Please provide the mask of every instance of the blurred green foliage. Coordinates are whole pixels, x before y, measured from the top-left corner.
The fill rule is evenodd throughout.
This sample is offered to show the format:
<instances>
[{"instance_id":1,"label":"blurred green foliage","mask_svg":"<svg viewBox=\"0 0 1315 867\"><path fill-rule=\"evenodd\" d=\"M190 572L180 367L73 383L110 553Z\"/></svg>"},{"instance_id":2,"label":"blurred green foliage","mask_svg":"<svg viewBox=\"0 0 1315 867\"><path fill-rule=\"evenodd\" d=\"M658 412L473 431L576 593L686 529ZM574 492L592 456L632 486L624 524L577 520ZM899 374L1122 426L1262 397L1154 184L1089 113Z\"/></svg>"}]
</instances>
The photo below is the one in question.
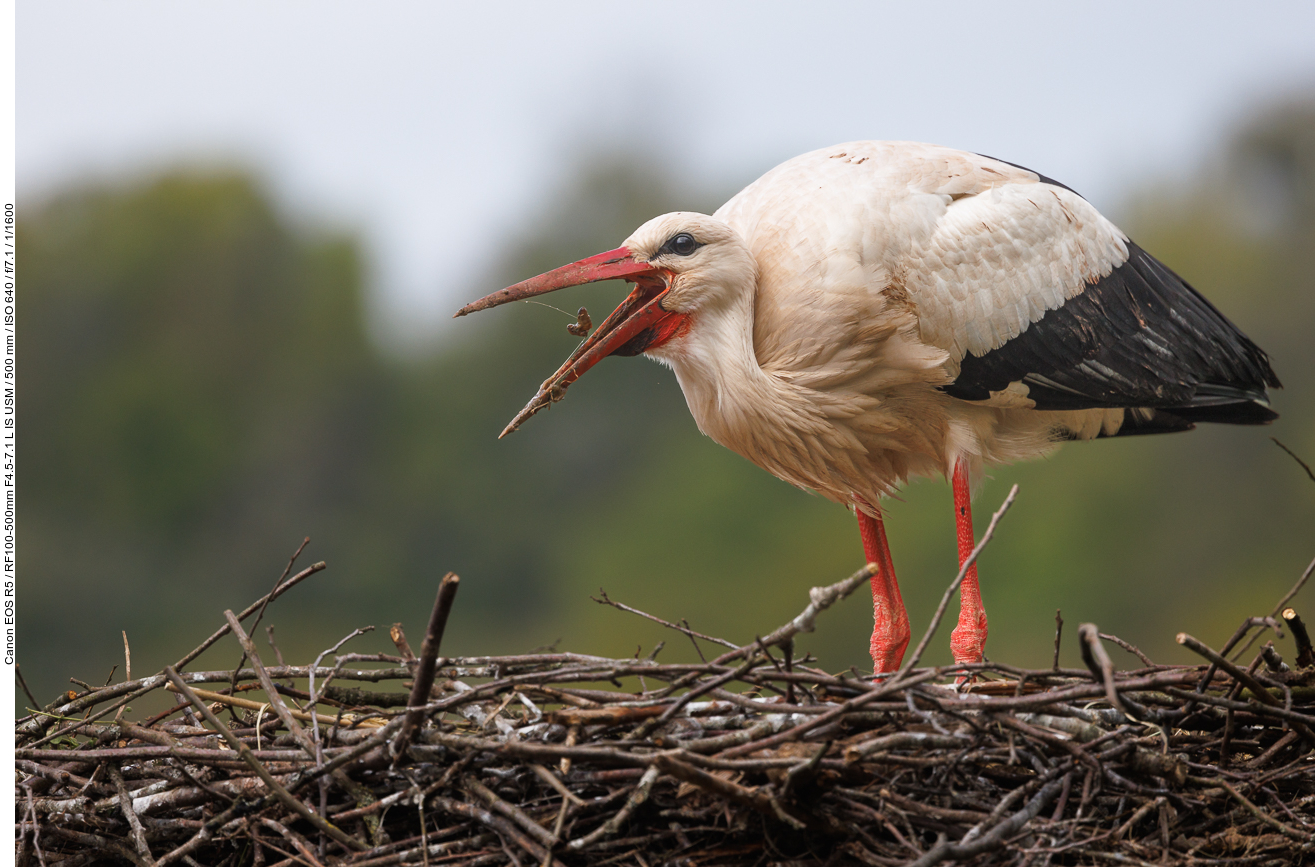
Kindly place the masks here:
<instances>
[{"instance_id":1,"label":"blurred green foliage","mask_svg":"<svg viewBox=\"0 0 1315 867\"><path fill-rule=\"evenodd\" d=\"M354 238L319 232L276 210L259 184L243 172L178 171L150 181L79 188L24 210L18 241L22 268L19 661L42 702L74 676L98 683L121 658L120 629L128 633L138 676L175 660L221 623L223 608L240 608L267 591L305 534L313 539L301 563L325 558L331 568L274 605L269 614L284 657L303 663L358 625L382 627L348 649L391 650L384 627L399 619L418 638L441 574L454 569L464 580L444 650L454 653L519 652L556 641L574 651L627 655L667 639L672 659L693 656L685 639L587 600L600 586L624 602L741 642L773 629L803 607L808 586L840 580L863 562L854 521L843 509L785 485L698 434L671 373L640 358L604 362L560 404L502 442L495 434L575 345L563 326L574 317L528 303L456 322L424 357L395 359L366 339L362 252ZM1218 643L1247 615L1266 613L1315 552L1315 486L1267 435L1315 460L1315 284L1315 113L1297 106L1257 120L1201 179L1143 193L1124 216L1124 228L1198 287L1268 351L1287 388L1274 397L1282 418L1272 429L1207 427L1190 434L1069 445L1051 460L997 471L977 499L979 530L1014 480L1022 495L981 562L993 657L1031 667L1048 664L1056 607L1073 623L1090 619L1167 661L1182 659L1171 637L1181 629ZM470 297L614 245L647 217L675 208L711 211L725 195L692 195L639 161L598 161L536 221L543 234L508 245L514 252ZM948 485L920 482L889 508L888 530L917 635L957 567ZM856 595L802 643L832 669L865 668L870 612ZM598 321L625 291L616 283L579 288L544 301L572 310L585 303ZM198 664L222 667L236 662L236 644L223 643ZM948 623L929 659L948 662Z\"/></svg>"}]
</instances>

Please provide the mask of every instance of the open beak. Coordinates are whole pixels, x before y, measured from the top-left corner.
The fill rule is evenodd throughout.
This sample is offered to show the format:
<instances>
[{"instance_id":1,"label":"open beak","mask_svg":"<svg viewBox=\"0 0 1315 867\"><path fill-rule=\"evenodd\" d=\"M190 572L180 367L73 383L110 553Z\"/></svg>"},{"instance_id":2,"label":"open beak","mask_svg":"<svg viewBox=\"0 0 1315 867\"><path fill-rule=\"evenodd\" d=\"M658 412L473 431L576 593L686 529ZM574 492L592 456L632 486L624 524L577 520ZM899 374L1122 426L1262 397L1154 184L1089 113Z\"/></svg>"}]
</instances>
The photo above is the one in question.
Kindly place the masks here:
<instances>
[{"instance_id":1,"label":"open beak","mask_svg":"<svg viewBox=\"0 0 1315 867\"><path fill-rule=\"evenodd\" d=\"M563 288L611 279L623 279L637 283L636 287L626 298L541 386L535 395L500 434L499 439L514 431L533 414L564 397L566 388L601 359L612 354L633 355L671 336L687 316L662 309L661 302L669 292L664 272L645 262L635 260L627 248L620 247L547 272L491 294L467 305L456 313L457 317L513 301L521 300Z\"/></svg>"}]
</instances>

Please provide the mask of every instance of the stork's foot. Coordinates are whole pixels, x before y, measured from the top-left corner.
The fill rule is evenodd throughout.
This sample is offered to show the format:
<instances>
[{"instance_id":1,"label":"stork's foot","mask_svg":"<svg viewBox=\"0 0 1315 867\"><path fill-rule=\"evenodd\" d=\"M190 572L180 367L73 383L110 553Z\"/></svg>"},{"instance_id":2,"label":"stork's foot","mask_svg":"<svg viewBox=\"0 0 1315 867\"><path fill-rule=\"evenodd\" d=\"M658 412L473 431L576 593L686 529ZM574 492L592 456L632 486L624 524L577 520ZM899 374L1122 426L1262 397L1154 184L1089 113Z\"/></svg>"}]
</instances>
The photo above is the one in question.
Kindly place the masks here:
<instances>
[{"instance_id":1,"label":"stork's foot","mask_svg":"<svg viewBox=\"0 0 1315 867\"><path fill-rule=\"evenodd\" d=\"M984 611L978 610L974 616L961 608L960 623L951 633L951 648L956 664L972 664L984 661L984 648L987 636L987 623ZM976 678L976 673L965 673L956 678L955 687L957 691L967 691Z\"/></svg>"},{"instance_id":2,"label":"stork's foot","mask_svg":"<svg viewBox=\"0 0 1315 867\"><path fill-rule=\"evenodd\" d=\"M984 659L984 649L987 637L987 619L984 611L978 607L975 611L966 607L961 609L959 623L952 632L950 641L952 654L956 663L961 664L981 663Z\"/></svg>"},{"instance_id":3,"label":"stork's foot","mask_svg":"<svg viewBox=\"0 0 1315 867\"><path fill-rule=\"evenodd\" d=\"M892 673L898 670L906 650L910 637L910 630L907 616L902 607L896 616L878 606L874 606L874 629L870 644L870 650L875 674Z\"/></svg>"}]
</instances>

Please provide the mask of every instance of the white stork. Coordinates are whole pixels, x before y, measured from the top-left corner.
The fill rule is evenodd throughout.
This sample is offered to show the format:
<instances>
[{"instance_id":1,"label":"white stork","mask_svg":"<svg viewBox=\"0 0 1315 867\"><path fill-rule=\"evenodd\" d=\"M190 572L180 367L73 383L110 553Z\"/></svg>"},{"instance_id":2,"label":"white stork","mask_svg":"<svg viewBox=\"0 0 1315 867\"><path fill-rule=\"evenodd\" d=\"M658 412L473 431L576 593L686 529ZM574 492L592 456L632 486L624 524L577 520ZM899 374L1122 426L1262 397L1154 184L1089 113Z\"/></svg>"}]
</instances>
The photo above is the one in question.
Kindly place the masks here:
<instances>
[{"instance_id":1,"label":"white stork","mask_svg":"<svg viewBox=\"0 0 1315 867\"><path fill-rule=\"evenodd\" d=\"M646 354L673 368L695 420L705 434L780 478L856 510L867 559L878 567L872 581L875 623L870 649L877 673L896 670L910 634L881 519L881 500L914 475L952 478L961 564L974 547L969 491L986 466L1042 456L1062 441L1192 429L1197 421L1258 425L1274 419L1265 388L1280 386L1265 354L1188 284L1135 244L1076 192L1036 172L988 157L933 145L904 142L851 142L801 155L771 170L709 216L679 211L642 224L620 247L516 284L464 307L458 315L574 285L620 277L638 285L545 384L502 434L562 396L568 385L604 356ZM956 663L981 662L988 629L974 565L962 583L960 617L950 641Z\"/></svg>"}]
</instances>

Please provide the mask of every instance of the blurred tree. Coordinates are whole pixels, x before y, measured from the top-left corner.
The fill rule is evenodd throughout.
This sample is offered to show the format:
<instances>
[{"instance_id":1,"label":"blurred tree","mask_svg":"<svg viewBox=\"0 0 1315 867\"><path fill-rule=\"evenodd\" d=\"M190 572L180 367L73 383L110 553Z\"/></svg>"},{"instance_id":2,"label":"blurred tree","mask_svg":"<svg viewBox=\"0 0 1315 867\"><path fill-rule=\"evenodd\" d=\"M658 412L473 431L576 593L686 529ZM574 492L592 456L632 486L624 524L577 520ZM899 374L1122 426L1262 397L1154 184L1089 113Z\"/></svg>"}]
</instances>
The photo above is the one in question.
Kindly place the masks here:
<instances>
[{"instance_id":1,"label":"blurred tree","mask_svg":"<svg viewBox=\"0 0 1315 867\"><path fill-rule=\"evenodd\" d=\"M26 264L22 297L23 513L20 525L25 611L19 630L30 671L41 680L102 667L106 639L126 627L146 651L159 637L189 635L226 606L269 584L308 526L323 526L350 512L371 426L363 423L383 372L365 338L357 248L346 238L303 238L273 211L249 176L231 173L175 173L129 188L99 187L72 192L33 210L24 220L20 249Z\"/></svg>"},{"instance_id":2,"label":"blurred tree","mask_svg":"<svg viewBox=\"0 0 1315 867\"><path fill-rule=\"evenodd\" d=\"M1228 170L1223 177L1229 194L1238 200L1242 217L1256 221L1255 229L1266 233L1299 235L1315 222L1315 99L1310 97L1280 104L1265 110L1251 126L1235 139L1230 148Z\"/></svg>"},{"instance_id":3,"label":"blurred tree","mask_svg":"<svg viewBox=\"0 0 1315 867\"><path fill-rule=\"evenodd\" d=\"M520 651L561 638L574 651L626 654L665 637L648 624L586 602L601 584L617 599L740 641L775 627L799 610L809 586L842 578L863 560L852 518L835 505L792 489L698 434L671 373L642 359L608 359L571 391L569 399L502 442L495 435L577 342L564 329L582 303L599 319L624 293L620 284L601 284L459 321L425 358L385 362L364 337L361 256L355 241L298 228L242 173L175 173L144 184L76 190L23 214L22 395L20 662L43 698L70 676L99 678L118 657L120 628L134 641L134 671L158 670L213 630L224 607L240 607L266 591L304 534L314 538L306 559L328 559L330 570L271 609L285 656L304 658L357 626L404 620L413 633L423 628L437 577L450 568L466 579L445 647L455 652ZM1030 665L1048 662L1055 607L1171 658L1178 629L1220 640L1247 614L1265 613L1309 558L1315 487L1265 436L1271 432L1309 459L1315 456L1315 358L1307 332L1315 316L1315 225L1303 191L1279 218L1239 224L1243 181L1147 192L1123 222L1131 234L1199 288L1269 351L1288 389L1275 396L1282 418L1271 430L1208 428L1189 434L1071 445L1050 461L997 471L978 507L988 513L1017 479L1023 495L982 561L993 656ZM726 195L693 196L637 160L597 160L549 206L475 295L617 244L646 218L672 209L712 210ZM956 566L947 486L925 483L909 487L887 521L915 630L921 630ZM1243 178L1249 159L1273 159L1291 189L1310 191L1312 113L1284 109L1239 134L1211 178ZM867 665L868 604L855 597L805 643L833 669ZM674 642L666 655L692 657L693 649ZM222 649L217 667L235 662L235 646ZM379 633L359 647L389 648ZM948 661L943 640L930 659Z\"/></svg>"}]
</instances>

